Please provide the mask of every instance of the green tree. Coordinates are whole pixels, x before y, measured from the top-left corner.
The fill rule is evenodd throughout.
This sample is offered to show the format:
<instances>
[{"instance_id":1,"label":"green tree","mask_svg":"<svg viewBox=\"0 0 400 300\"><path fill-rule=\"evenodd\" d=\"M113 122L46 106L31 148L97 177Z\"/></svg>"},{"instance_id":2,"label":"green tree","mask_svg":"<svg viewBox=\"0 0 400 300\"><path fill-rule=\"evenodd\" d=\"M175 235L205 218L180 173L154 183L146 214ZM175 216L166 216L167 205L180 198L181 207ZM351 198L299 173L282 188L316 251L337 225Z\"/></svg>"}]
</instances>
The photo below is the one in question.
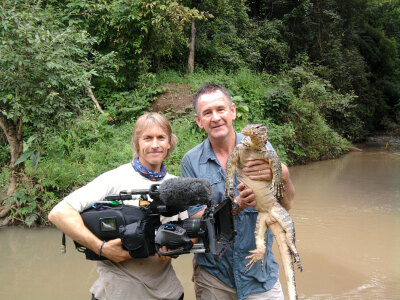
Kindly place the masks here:
<instances>
[{"instance_id":1,"label":"green tree","mask_svg":"<svg viewBox=\"0 0 400 300\"><path fill-rule=\"evenodd\" d=\"M31 158L36 165L39 160L39 152L33 148L24 153L24 143L30 136L30 143L37 137L38 142L51 132L55 126L62 126L74 113L78 113L89 98L85 94L90 86L90 79L111 62L112 54L105 56L101 56L93 50L94 39L89 36L87 32L77 30L72 26L66 26L60 21L62 18L58 11L49 6L44 8L40 7L40 0L35 5L25 1L5 1L0 9L0 106L1 110L0 119L0 126L3 130L9 144L11 157L10 166L10 177L7 194L8 198L12 195L17 187L25 159ZM0 212L3 217L9 211L8 207Z\"/></svg>"},{"instance_id":2,"label":"green tree","mask_svg":"<svg viewBox=\"0 0 400 300\"><path fill-rule=\"evenodd\" d=\"M197 34L196 35L196 43L197 63L203 68L208 68L212 70L223 69L230 71L235 71L240 68L249 65L253 67L260 63L260 55L257 46L256 28L249 18L247 13L248 9L244 0L221 0L217 1L207 0L203 0L197 3L197 8L201 11L212 15L212 18L202 21L196 23Z\"/></svg>"},{"instance_id":3,"label":"green tree","mask_svg":"<svg viewBox=\"0 0 400 300\"><path fill-rule=\"evenodd\" d=\"M205 17L196 9L182 5L180 1L170 0L153 1L149 0L106 0L94 1L71 0L63 7L68 22L78 24L86 29L99 40L98 50L106 53L112 51L116 51L121 64L117 76L119 87L123 89L136 88L141 77L145 76L147 72L157 70L165 63L170 61L172 57L187 58L189 45L189 37L188 30L193 19L201 19Z\"/></svg>"}]
</instances>

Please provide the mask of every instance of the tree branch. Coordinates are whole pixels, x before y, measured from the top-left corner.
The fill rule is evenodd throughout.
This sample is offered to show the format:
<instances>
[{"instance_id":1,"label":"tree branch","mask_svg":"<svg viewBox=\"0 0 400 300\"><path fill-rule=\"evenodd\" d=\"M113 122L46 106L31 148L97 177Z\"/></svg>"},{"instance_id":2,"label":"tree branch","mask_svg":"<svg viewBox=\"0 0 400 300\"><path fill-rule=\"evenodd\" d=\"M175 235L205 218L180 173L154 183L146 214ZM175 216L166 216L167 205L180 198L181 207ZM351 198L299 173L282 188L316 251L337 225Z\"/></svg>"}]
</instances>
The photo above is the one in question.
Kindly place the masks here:
<instances>
[{"instance_id":1,"label":"tree branch","mask_svg":"<svg viewBox=\"0 0 400 300\"><path fill-rule=\"evenodd\" d=\"M2 207L0 207L0 218L2 218L6 216L7 216L11 209L11 206L10 205L6 205Z\"/></svg>"},{"instance_id":2,"label":"tree branch","mask_svg":"<svg viewBox=\"0 0 400 300\"><path fill-rule=\"evenodd\" d=\"M89 85L86 86L86 87L89 94L92 100L95 104L97 108L100 112L102 114L104 114L104 112L101 107L100 105L95 97L93 92ZM114 120L111 116L107 116L108 120L112 122L114 122Z\"/></svg>"}]
</instances>

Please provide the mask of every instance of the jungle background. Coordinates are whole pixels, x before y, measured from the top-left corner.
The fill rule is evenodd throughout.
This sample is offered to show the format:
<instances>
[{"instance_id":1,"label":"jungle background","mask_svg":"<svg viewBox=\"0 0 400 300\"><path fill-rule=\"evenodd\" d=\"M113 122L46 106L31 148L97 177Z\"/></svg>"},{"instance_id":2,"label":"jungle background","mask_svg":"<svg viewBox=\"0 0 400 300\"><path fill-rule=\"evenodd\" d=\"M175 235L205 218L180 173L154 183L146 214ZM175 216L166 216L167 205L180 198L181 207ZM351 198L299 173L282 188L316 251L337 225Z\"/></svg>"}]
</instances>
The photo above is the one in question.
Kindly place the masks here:
<instances>
[{"instance_id":1,"label":"jungle background","mask_svg":"<svg viewBox=\"0 0 400 300\"><path fill-rule=\"evenodd\" d=\"M400 134L400 0L348 0L167 0L153 1L145 0L43 1L3 0L0 4L0 167L0 224L47 225L47 212L64 196L104 172L130 160L132 156L130 136L134 122L144 111L162 111L168 117L179 140L178 146L166 163L169 172L179 176L181 157L206 137L195 125L190 97L203 83L211 81L226 86L238 107L236 129L240 130L245 124L261 122L267 125L271 142L284 162L289 165L336 157L344 153L355 143L361 142L370 136L383 135L397 138Z\"/></svg>"}]
</instances>

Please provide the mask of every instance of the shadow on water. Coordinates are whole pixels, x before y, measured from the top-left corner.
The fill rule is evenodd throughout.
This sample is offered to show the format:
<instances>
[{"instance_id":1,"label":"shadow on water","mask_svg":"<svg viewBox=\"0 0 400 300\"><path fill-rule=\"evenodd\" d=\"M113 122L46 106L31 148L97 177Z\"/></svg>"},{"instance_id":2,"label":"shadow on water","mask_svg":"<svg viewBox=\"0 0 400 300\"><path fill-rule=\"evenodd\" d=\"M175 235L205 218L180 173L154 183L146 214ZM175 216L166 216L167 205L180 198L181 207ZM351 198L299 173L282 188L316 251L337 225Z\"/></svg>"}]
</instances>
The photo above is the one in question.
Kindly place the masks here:
<instances>
[{"instance_id":1,"label":"shadow on water","mask_svg":"<svg viewBox=\"0 0 400 300\"><path fill-rule=\"evenodd\" d=\"M363 152L350 153L339 159L318 162L303 166L291 167L291 173L296 189L295 207L290 212L296 224L297 245L305 270L301 273L296 271L297 288L300 299L400 299L400 197L400 152L389 152L382 148L365 148ZM0 299L42 299L90 299L89 288L97 277L95 263L85 260L83 256L75 250L71 240L67 238L67 255L60 254L61 233L54 228L38 229L4 228L0 230ZM193 285L191 281L192 271L191 255L183 255L172 262L185 290L185 299L194 299ZM278 260L281 260L275 245L274 252ZM286 286L281 275L283 289L286 294Z\"/></svg>"}]
</instances>

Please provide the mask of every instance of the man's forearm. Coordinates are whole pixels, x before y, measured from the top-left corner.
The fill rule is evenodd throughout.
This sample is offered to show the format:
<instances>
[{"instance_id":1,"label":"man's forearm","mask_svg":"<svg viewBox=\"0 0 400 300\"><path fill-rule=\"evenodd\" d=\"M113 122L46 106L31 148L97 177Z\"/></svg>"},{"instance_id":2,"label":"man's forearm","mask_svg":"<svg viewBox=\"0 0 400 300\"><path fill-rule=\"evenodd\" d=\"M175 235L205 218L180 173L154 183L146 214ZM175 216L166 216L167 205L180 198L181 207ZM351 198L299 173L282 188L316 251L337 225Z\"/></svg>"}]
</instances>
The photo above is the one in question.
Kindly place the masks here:
<instances>
[{"instance_id":1,"label":"man's forearm","mask_svg":"<svg viewBox=\"0 0 400 300\"><path fill-rule=\"evenodd\" d=\"M49 220L68 236L79 243L98 254L102 241L93 234L84 224L82 218L78 212L71 206L66 202L62 201L53 208L49 215Z\"/></svg>"},{"instance_id":2,"label":"man's forearm","mask_svg":"<svg viewBox=\"0 0 400 300\"><path fill-rule=\"evenodd\" d=\"M285 188L283 196L283 199L281 200L281 204L286 210L290 210L292 207L294 202L295 188L292 182L290 177L290 173L288 168L286 165L282 164L282 178Z\"/></svg>"}]
</instances>

